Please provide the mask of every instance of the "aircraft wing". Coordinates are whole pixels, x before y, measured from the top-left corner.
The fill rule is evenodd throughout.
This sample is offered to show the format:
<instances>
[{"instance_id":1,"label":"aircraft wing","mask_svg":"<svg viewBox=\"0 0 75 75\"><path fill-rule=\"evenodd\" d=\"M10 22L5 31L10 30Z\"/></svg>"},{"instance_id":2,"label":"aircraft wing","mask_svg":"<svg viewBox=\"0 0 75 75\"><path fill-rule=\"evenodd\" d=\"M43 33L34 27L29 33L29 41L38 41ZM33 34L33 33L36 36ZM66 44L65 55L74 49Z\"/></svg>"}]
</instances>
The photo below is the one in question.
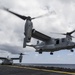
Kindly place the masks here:
<instances>
[{"instance_id":1,"label":"aircraft wing","mask_svg":"<svg viewBox=\"0 0 75 75\"><path fill-rule=\"evenodd\" d=\"M19 58L10 58L13 60L19 60Z\"/></svg>"},{"instance_id":2,"label":"aircraft wing","mask_svg":"<svg viewBox=\"0 0 75 75\"><path fill-rule=\"evenodd\" d=\"M42 41L48 41L52 38L40 32L35 30L34 28L32 31L32 37L38 39Z\"/></svg>"},{"instance_id":3,"label":"aircraft wing","mask_svg":"<svg viewBox=\"0 0 75 75\"><path fill-rule=\"evenodd\" d=\"M0 57L1 60L7 59L8 58Z\"/></svg>"}]
</instances>

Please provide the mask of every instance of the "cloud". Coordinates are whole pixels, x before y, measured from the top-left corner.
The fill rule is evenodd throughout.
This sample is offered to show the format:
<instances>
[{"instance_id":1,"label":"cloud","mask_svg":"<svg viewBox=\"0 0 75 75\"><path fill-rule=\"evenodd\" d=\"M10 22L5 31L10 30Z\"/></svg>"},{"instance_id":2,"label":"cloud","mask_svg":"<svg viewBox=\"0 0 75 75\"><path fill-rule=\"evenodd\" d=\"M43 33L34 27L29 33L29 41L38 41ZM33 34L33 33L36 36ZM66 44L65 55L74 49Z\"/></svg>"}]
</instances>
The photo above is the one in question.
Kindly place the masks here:
<instances>
[{"instance_id":1,"label":"cloud","mask_svg":"<svg viewBox=\"0 0 75 75\"><path fill-rule=\"evenodd\" d=\"M35 54L36 57L38 57L38 54Z\"/></svg>"},{"instance_id":2,"label":"cloud","mask_svg":"<svg viewBox=\"0 0 75 75\"><path fill-rule=\"evenodd\" d=\"M66 3L65 4L73 2L75 2L75 0L58 0L62 3Z\"/></svg>"},{"instance_id":3,"label":"cloud","mask_svg":"<svg viewBox=\"0 0 75 75\"><path fill-rule=\"evenodd\" d=\"M74 53L70 53L66 55L71 56L74 55L72 54Z\"/></svg>"},{"instance_id":4,"label":"cloud","mask_svg":"<svg viewBox=\"0 0 75 75\"><path fill-rule=\"evenodd\" d=\"M21 49L21 47L8 44L0 44L0 50L10 51L8 52L15 54L23 53L24 51L22 47Z\"/></svg>"}]
</instances>

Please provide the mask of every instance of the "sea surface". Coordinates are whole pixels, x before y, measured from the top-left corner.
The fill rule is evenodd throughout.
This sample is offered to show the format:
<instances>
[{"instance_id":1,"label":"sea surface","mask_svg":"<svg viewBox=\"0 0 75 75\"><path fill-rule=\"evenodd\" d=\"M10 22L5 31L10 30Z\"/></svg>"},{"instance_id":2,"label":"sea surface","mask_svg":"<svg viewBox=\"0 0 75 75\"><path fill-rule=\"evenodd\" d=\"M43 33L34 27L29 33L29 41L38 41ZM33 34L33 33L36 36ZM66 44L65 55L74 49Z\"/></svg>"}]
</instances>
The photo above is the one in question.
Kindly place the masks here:
<instances>
[{"instance_id":1,"label":"sea surface","mask_svg":"<svg viewBox=\"0 0 75 75\"><path fill-rule=\"evenodd\" d=\"M25 63L21 64L23 65L27 66L25 65L30 66L40 66L49 67L53 67L66 68L75 69L75 64L23 64Z\"/></svg>"}]
</instances>

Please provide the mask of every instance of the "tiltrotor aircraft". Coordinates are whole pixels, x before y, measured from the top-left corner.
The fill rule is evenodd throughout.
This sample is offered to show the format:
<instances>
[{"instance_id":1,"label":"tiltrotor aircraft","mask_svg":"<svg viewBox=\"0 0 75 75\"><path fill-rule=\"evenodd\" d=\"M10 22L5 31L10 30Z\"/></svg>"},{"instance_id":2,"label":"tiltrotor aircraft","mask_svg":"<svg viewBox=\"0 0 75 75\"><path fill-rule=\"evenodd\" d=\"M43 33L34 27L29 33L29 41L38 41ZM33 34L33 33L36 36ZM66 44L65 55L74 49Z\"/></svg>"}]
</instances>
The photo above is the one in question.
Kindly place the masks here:
<instances>
[{"instance_id":1,"label":"tiltrotor aircraft","mask_svg":"<svg viewBox=\"0 0 75 75\"><path fill-rule=\"evenodd\" d=\"M9 58L9 56L6 57L8 58L4 57L0 57L0 60L2 60L2 65L5 65L3 64L8 65L12 65L13 64L13 60L19 60L20 64L22 61L22 59L24 54L20 53L20 54L19 58Z\"/></svg>"},{"instance_id":2,"label":"tiltrotor aircraft","mask_svg":"<svg viewBox=\"0 0 75 75\"><path fill-rule=\"evenodd\" d=\"M25 38L24 39L23 48L25 48L27 46L33 47L37 50L35 51L40 53L41 55L42 53L43 52L50 52L51 55L53 55L53 52L56 51L67 49L67 50L71 50L71 52L73 52L73 48L75 48L75 43L73 42L72 41L72 37L74 37L70 35L75 32L75 30L71 31L72 32L62 33L62 35L66 35L66 37L64 38L53 38L42 33L34 29L33 30L33 25L32 20L38 18L43 17L41 16L45 16L44 15L36 17L31 18L29 15L28 17L26 16L20 15L14 12L13 12L6 8L3 9L11 13L24 20L26 20L24 32ZM42 41L40 44L38 40L37 42L37 45L28 45L27 42L28 44L31 40L31 36L32 37L34 38ZM46 13L45 15L47 15Z\"/></svg>"}]
</instances>

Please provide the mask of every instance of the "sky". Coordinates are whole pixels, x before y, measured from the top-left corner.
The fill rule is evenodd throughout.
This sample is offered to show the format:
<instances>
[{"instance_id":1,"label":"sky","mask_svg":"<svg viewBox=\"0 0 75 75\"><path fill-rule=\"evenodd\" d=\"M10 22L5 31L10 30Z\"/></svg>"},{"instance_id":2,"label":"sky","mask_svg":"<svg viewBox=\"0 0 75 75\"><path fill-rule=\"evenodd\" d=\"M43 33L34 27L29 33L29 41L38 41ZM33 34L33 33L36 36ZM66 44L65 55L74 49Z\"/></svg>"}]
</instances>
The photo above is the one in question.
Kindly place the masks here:
<instances>
[{"instance_id":1,"label":"sky","mask_svg":"<svg viewBox=\"0 0 75 75\"><path fill-rule=\"evenodd\" d=\"M47 16L33 20L32 23L33 21L33 28L51 37L56 38L61 38L66 36L57 35L49 33L51 32L55 32L57 33L59 32L64 33L69 32L75 29L75 0L0 0L0 8L4 7L8 8L13 11L22 15L34 17L45 14L49 12L51 13ZM54 55L50 55L50 53L49 52L45 52L40 55L39 53L35 52L35 49L33 48L28 48L30 47L23 48L24 28L25 21L24 21L17 17L1 9L0 10L0 56L7 57L9 54L9 57L16 57L20 56L16 54L22 53L26 53L28 54L23 56L23 60L22 63L57 63L55 64L59 63L66 64L64 63L69 64L75 64L75 52L71 53L70 50L63 50L54 52ZM31 43L36 44L36 42L37 40L32 38ZM75 41L74 37L73 40L74 41ZM15 61L13 62L17 62L19 61ZM72 35L75 36L75 34ZM47 8L48 6L48 10Z\"/></svg>"}]
</instances>

